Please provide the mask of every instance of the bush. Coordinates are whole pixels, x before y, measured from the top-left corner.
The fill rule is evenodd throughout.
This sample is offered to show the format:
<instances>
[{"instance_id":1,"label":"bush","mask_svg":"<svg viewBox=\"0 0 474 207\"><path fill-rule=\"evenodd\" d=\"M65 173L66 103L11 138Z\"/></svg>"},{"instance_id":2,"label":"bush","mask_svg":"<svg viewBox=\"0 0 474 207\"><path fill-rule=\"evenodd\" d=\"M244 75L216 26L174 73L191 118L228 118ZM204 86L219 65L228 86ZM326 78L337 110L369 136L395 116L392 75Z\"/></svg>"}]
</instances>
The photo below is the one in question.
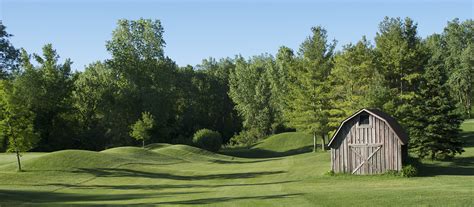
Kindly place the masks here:
<instances>
[{"instance_id":1,"label":"bush","mask_svg":"<svg viewBox=\"0 0 474 207\"><path fill-rule=\"evenodd\" d=\"M332 170L325 172L324 175L329 176L335 176L335 172Z\"/></svg>"},{"instance_id":2,"label":"bush","mask_svg":"<svg viewBox=\"0 0 474 207\"><path fill-rule=\"evenodd\" d=\"M388 170L382 175L393 176L399 176L399 172L395 170Z\"/></svg>"},{"instance_id":3,"label":"bush","mask_svg":"<svg viewBox=\"0 0 474 207\"><path fill-rule=\"evenodd\" d=\"M407 166L403 166L401 171L401 175L404 177L413 177L417 175L417 168L412 165L405 165Z\"/></svg>"},{"instance_id":4,"label":"bush","mask_svg":"<svg viewBox=\"0 0 474 207\"><path fill-rule=\"evenodd\" d=\"M258 142L264 135L257 130L252 129L250 130L246 130L241 132L237 135L233 136L230 140L230 145L233 146L248 147Z\"/></svg>"},{"instance_id":5,"label":"bush","mask_svg":"<svg viewBox=\"0 0 474 207\"><path fill-rule=\"evenodd\" d=\"M193 137L193 144L198 147L212 152L217 152L221 147L222 143L222 139L220 133L218 132L207 129L201 129L196 132Z\"/></svg>"}]
</instances>

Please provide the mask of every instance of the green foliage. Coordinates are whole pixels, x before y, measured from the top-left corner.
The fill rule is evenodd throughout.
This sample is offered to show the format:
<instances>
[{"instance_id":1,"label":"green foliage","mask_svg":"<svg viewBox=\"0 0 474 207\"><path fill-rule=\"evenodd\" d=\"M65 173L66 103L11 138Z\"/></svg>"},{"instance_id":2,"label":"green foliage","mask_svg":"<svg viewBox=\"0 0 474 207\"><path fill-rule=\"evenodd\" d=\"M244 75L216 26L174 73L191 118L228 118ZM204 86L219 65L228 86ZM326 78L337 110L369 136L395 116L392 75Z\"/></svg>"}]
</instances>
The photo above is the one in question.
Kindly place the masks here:
<instances>
[{"instance_id":1,"label":"green foliage","mask_svg":"<svg viewBox=\"0 0 474 207\"><path fill-rule=\"evenodd\" d=\"M213 152L218 152L221 147L222 143L222 139L220 133L218 132L207 129L200 129L194 134L193 139L193 144L198 147Z\"/></svg>"},{"instance_id":2,"label":"green foliage","mask_svg":"<svg viewBox=\"0 0 474 207\"><path fill-rule=\"evenodd\" d=\"M112 53L113 59L146 60L152 59L159 60L164 58L164 52L163 50L166 43L163 38L164 29L163 28L160 20L154 20L141 18L137 20L131 20L122 19L117 22L117 27L112 34L112 40L108 41L106 45L108 51ZM131 70L126 72L132 72Z\"/></svg>"},{"instance_id":3,"label":"green foliage","mask_svg":"<svg viewBox=\"0 0 474 207\"><path fill-rule=\"evenodd\" d=\"M474 92L473 86L474 82L474 59L472 58L474 55L474 22L472 19L461 22L457 18L452 21L448 22L448 24L445 28L442 34L441 39L442 44L437 47L443 55L444 63L448 71L448 85L453 96L456 100L459 108L462 113L468 117L471 117L470 110L472 104Z\"/></svg>"},{"instance_id":4,"label":"green foliage","mask_svg":"<svg viewBox=\"0 0 474 207\"><path fill-rule=\"evenodd\" d=\"M295 63L295 56L293 50L287 47L283 46L279 48L277 53L274 67L270 67L267 71L268 76L270 84L271 92L271 103L277 112L275 115L275 120L272 127L274 133L280 130L285 131L286 125L288 125L283 112L288 109L288 104L287 95L289 92L289 82L291 81L291 77L289 76L289 72Z\"/></svg>"},{"instance_id":5,"label":"green foliage","mask_svg":"<svg viewBox=\"0 0 474 207\"><path fill-rule=\"evenodd\" d=\"M323 174L326 176L335 176L336 175L334 171L332 170L330 170L326 172Z\"/></svg>"},{"instance_id":6,"label":"green foliage","mask_svg":"<svg viewBox=\"0 0 474 207\"><path fill-rule=\"evenodd\" d=\"M334 67L331 72L330 79L332 87L331 90L331 118L329 123L329 127L334 130L338 127L341 121L362 108L382 108L388 92L385 86L382 74L378 70L376 63L375 53L373 47L367 39L364 37L355 45L350 44L345 46L342 52L337 54L334 61Z\"/></svg>"},{"instance_id":7,"label":"green foliage","mask_svg":"<svg viewBox=\"0 0 474 207\"><path fill-rule=\"evenodd\" d=\"M1 140L7 141L7 151L16 153L18 161L18 170L22 171L20 160L21 153L28 151L35 147L38 140L38 136L34 131L33 127L34 115L25 104L24 97L13 84L6 80L0 80L0 134Z\"/></svg>"},{"instance_id":8,"label":"green foliage","mask_svg":"<svg viewBox=\"0 0 474 207\"><path fill-rule=\"evenodd\" d=\"M328 78L332 67L333 54L335 46L335 42L331 43L327 43L327 34L326 30L320 27L313 27L311 36L306 39L300 46L299 56L293 66L289 70L290 81L288 83L288 92L287 96L288 106L285 112L285 117L288 121L288 125L298 130L314 134L318 133L324 137L330 130L328 126L329 120L329 111L330 107L329 92L330 90Z\"/></svg>"},{"instance_id":9,"label":"green foliage","mask_svg":"<svg viewBox=\"0 0 474 207\"><path fill-rule=\"evenodd\" d=\"M384 109L389 113L394 115L401 120L403 125L408 126L404 124L410 120L403 120L406 115L411 113L412 103L413 99L417 96L416 92L420 82L427 59L427 54L421 43L421 38L417 36L417 25L410 17L403 20L399 18L390 18L386 17L379 25L379 31L375 37L376 46L375 50L377 58L377 63L379 70L383 76L390 91L389 98L391 99L385 101Z\"/></svg>"},{"instance_id":10,"label":"green foliage","mask_svg":"<svg viewBox=\"0 0 474 207\"><path fill-rule=\"evenodd\" d=\"M145 141L149 140L151 135L150 136L150 131L154 126L154 117L148 112L143 112L141 118L142 119L137 120L135 123L130 126L131 130L130 132L130 136L137 140L142 141L142 145L144 148L145 144Z\"/></svg>"},{"instance_id":11,"label":"green foliage","mask_svg":"<svg viewBox=\"0 0 474 207\"><path fill-rule=\"evenodd\" d=\"M434 35L423 42L417 35L417 27L411 19L407 18L403 21L399 19L386 19L381 23L380 32L376 38L376 50L381 70L390 89L391 97L384 106L385 110L392 113L397 117L408 132L410 137L410 150L421 158L428 157L439 159L450 157L462 152L462 143L459 138L459 126L462 120L448 87L448 78L450 67L445 60L446 56L443 48L445 44L442 36Z\"/></svg>"},{"instance_id":12,"label":"green foliage","mask_svg":"<svg viewBox=\"0 0 474 207\"><path fill-rule=\"evenodd\" d=\"M9 142L7 151L14 152L18 151L23 152L27 151L33 148L38 140L37 134L34 133L33 126L34 115L24 104L22 94L19 94L17 89L7 80L0 80L0 103L0 136L6 137Z\"/></svg>"},{"instance_id":13,"label":"green foliage","mask_svg":"<svg viewBox=\"0 0 474 207\"><path fill-rule=\"evenodd\" d=\"M407 124L409 125L410 141L411 150L415 152L420 158L429 157L432 159L441 159L451 157L458 153L463 153L461 140L459 134L460 130L459 127L462 121L461 117L456 108L455 101L450 96L449 90L446 83L447 79L446 70L443 62L441 52L434 50L432 56L427 65L425 73L423 76L424 81L419 91L419 96L416 100L416 105L411 109L415 114L407 115L406 120L410 120ZM432 48L441 42L434 36L427 40L427 45Z\"/></svg>"},{"instance_id":14,"label":"green foliage","mask_svg":"<svg viewBox=\"0 0 474 207\"><path fill-rule=\"evenodd\" d=\"M401 173L395 170L389 170L387 171L382 175L391 176L399 176L400 174Z\"/></svg>"},{"instance_id":15,"label":"green foliage","mask_svg":"<svg viewBox=\"0 0 474 207\"><path fill-rule=\"evenodd\" d=\"M406 177L413 177L417 175L418 173L418 171L416 167L412 165L405 165L404 167L403 165L401 172L400 171L401 176Z\"/></svg>"},{"instance_id":16,"label":"green foliage","mask_svg":"<svg viewBox=\"0 0 474 207\"><path fill-rule=\"evenodd\" d=\"M81 132L78 136L77 146L82 149L89 149L98 150L103 149L106 145L110 145L112 141L111 136L107 136L107 132L115 131L113 123L117 120L114 120L115 116L109 111L114 108L114 104L119 87L118 81L114 78L114 74L111 68L106 64L99 62L88 65L84 71L84 72L77 74L77 78L74 84L75 89L73 92L74 109L78 112L78 116L76 118L80 126Z\"/></svg>"},{"instance_id":17,"label":"green foliage","mask_svg":"<svg viewBox=\"0 0 474 207\"><path fill-rule=\"evenodd\" d=\"M12 73L16 72L16 71L18 67L18 59L20 54L18 50L10 43L9 38L14 36L6 32L6 27L4 26L2 21L0 19L0 80L5 79L12 75Z\"/></svg>"},{"instance_id":18,"label":"green foliage","mask_svg":"<svg viewBox=\"0 0 474 207\"><path fill-rule=\"evenodd\" d=\"M112 59L105 62L111 71L114 82L118 87L114 90L112 106L108 107L106 116L110 123L107 123L108 136L111 138L110 145L117 146L131 144L132 140L128 131L130 125L141 116L142 111L147 111L154 115L160 114L155 117L156 129L161 129L158 131L153 131L150 139L158 141L168 141L173 135L173 125L168 123L174 123L174 116L176 112L175 104L176 100L176 84L175 86L177 68L176 64L170 59L164 56L163 52L165 44L163 37L163 30L160 20L140 19L138 20L119 20L116 28L113 32L112 40L107 42L107 50L112 54Z\"/></svg>"},{"instance_id":19,"label":"green foliage","mask_svg":"<svg viewBox=\"0 0 474 207\"><path fill-rule=\"evenodd\" d=\"M15 78L13 82L14 87L23 98L24 106L34 114L34 130L40 135L40 139L37 149L45 151L54 150L65 148L71 148L74 144L71 138L75 136L77 123L75 122L74 111L72 108L72 95L74 79L71 69L72 62L67 58L63 64L58 63L59 56L53 48L51 44L48 44L43 47L43 55L33 54L34 58L40 65L34 66L30 61L31 58L24 49L21 55L21 71Z\"/></svg>"},{"instance_id":20,"label":"green foliage","mask_svg":"<svg viewBox=\"0 0 474 207\"><path fill-rule=\"evenodd\" d=\"M176 136L182 136L184 140L192 136L196 130L203 128L210 128L214 129L222 134L224 142L227 142L234 133L240 130L241 121L238 117L237 113L234 109L234 104L228 95L229 87L229 74L235 67L232 59L222 59L218 62L211 58L208 60L203 60L202 64L197 66L197 70L190 66L180 68L177 75L179 84L177 90L178 96L177 105L177 117L176 121L179 128L178 132Z\"/></svg>"},{"instance_id":21,"label":"green foliage","mask_svg":"<svg viewBox=\"0 0 474 207\"><path fill-rule=\"evenodd\" d=\"M235 70L230 74L229 85L230 86L229 95L235 104L235 108L243 120L243 127L247 130L251 129L258 130L262 134L266 135L272 133L272 127L275 122L276 113L279 113L272 103L272 93L267 71L271 70L271 68L275 67L275 62L271 56L263 55L254 57L247 61L241 57L237 58Z\"/></svg>"},{"instance_id":22,"label":"green foliage","mask_svg":"<svg viewBox=\"0 0 474 207\"><path fill-rule=\"evenodd\" d=\"M44 151L73 148L99 150L112 147L135 144L135 137L147 142L190 143L195 130L205 128L214 129L222 135L222 141L231 145L248 146L260 143L264 137L280 132L296 130L312 135L316 144L316 136L324 138L336 129L340 121L361 108L379 108L395 116L409 133L411 138L410 149L422 157L449 158L463 151L458 130L461 119L469 116L473 94L473 20L461 22L457 19L449 22L442 34L435 34L426 39L417 36L417 25L411 18L386 18L380 23L374 46L364 37L358 43L345 45L341 52L335 52L335 41L329 41L326 30L320 27L311 28L312 33L301 45L297 53L285 46L280 47L275 57L265 54L246 59L239 56L217 60L210 57L197 66L178 67L175 62L164 55L165 42L163 38L164 30L160 21L151 19L119 20L106 47L111 55L111 59L91 64L82 72L71 73L71 62L68 58L63 64L58 62L59 56L50 44L44 46L42 55L30 55L24 50L20 53L8 42L11 35L5 32L5 27L0 22L0 78L4 79L6 73L12 89L2 89L7 96L18 97L10 107L24 118L23 128L40 136L35 150ZM154 116L153 126L146 130L135 120L142 120L143 110ZM5 149L11 145L5 135L0 138L0 148ZM19 68L16 60L20 54ZM136 130L129 131L136 125Z\"/></svg>"},{"instance_id":23,"label":"green foliage","mask_svg":"<svg viewBox=\"0 0 474 207\"><path fill-rule=\"evenodd\" d=\"M230 140L230 144L231 146L235 146L248 147L256 143L264 137L266 136L263 134L258 130L254 129L249 129L251 130L246 130L242 131L238 134L234 135Z\"/></svg>"}]
</instances>

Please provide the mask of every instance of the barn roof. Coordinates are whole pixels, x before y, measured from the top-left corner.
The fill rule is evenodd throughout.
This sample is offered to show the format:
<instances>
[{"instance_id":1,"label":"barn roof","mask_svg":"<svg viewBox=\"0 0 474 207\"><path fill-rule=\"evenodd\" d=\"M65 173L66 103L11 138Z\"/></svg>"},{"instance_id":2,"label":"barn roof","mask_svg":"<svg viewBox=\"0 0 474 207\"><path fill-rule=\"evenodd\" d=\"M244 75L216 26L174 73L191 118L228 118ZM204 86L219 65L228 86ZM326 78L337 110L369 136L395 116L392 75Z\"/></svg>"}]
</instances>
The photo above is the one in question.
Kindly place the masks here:
<instances>
[{"instance_id":1,"label":"barn roof","mask_svg":"<svg viewBox=\"0 0 474 207\"><path fill-rule=\"evenodd\" d=\"M376 109L362 109L360 110L341 122L341 124L336 132L331 139L331 140L328 145L330 147L332 143L335 139L341 128L350 120L355 117L359 114L363 112L366 112L386 122L391 129L396 133L400 140L404 145L408 143L408 136L407 134L401 126L396 120L396 119L392 117L386 113L380 110Z\"/></svg>"}]
</instances>

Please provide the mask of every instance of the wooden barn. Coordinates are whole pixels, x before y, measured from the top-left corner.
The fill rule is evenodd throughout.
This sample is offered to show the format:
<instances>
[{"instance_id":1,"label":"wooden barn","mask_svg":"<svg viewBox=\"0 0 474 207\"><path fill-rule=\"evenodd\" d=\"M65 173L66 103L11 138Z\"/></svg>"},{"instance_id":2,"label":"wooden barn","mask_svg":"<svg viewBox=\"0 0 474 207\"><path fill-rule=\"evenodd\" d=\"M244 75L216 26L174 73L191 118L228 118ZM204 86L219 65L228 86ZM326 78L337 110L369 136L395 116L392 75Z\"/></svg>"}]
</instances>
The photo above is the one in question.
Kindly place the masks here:
<instances>
[{"instance_id":1,"label":"wooden barn","mask_svg":"<svg viewBox=\"0 0 474 207\"><path fill-rule=\"evenodd\" d=\"M389 170L401 171L403 161L407 156L408 136L398 122L391 116L377 109L362 109L343 121L336 132L333 136L328 145L331 149L331 158L332 170L336 173L367 174L376 174L383 173Z\"/></svg>"}]
</instances>

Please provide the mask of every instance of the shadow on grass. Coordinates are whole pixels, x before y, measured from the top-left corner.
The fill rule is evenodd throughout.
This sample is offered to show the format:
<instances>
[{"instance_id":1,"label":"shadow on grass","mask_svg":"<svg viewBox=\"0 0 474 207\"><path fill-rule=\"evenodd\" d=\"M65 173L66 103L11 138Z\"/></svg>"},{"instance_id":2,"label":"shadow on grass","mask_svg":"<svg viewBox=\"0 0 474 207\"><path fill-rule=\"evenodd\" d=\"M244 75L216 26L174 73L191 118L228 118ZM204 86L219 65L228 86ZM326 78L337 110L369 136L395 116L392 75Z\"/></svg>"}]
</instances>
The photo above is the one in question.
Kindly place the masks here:
<instances>
[{"instance_id":1,"label":"shadow on grass","mask_svg":"<svg viewBox=\"0 0 474 207\"><path fill-rule=\"evenodd\" d=\"M230 160L216 160L212 161L213 163L222 164L243 164L258 163L270 161L279 160L282 158L275 158L273 159L266 159L252 160L246 161Z\"/></svg>"},{"instance_id":2,"label":"shadow on grass","mask_svg":"<svg viewBox=\"0 0 474 207\"><path fill-rule=\"evenodd\" d=\"M77 173L88 173L93 175L97 177L132 177L153 178L157 178L177 180L198 180L221 179L232 179L253 178L260 177L260 176L277 174L286 173L286 171L269 171L257 172L235 173L220 174L204 175L194 175L190 176L182 175L176 175L168 173L158 173L142 171L134 170L130 169L110 168L81 168L72 172Z\"/></svg>"},{"instance_id":3,"label":"shadow on grass","mask_svg":"<svg viewBox=\"0 0 474 207\"><path fill-rule=\"evenodd\" d=\"M289 150L282 152L280 152L267 150L255 148L243 148L227 149L220 152L221 154L238 157L247 158L268 158L281 157L299 154L310 152L312 152L313 146L307 146L299 148Z\"/></svg>"},{"instance_id":4,"label":"shadow on grass","mask_svg":"<svg viewBox=\"0 0 474 207\"><path fill-rule=\"evenodd\" d=\"M210 185L200 184L178 184L174 185L168 184L144 185L95 185L73 184L53 183L42 185L34 185L37 186L53 186L65 188L84 189L96 189L119 190L156 190L177 189L200 188L208 188L231 187L236 187L259 186L274 185L281 184L292 183L297 181L280 181L276 182L254 183L249 183L245 184L241 183L231 184L233 183L227 184Z\"/></svg>"},{"instance_id":5,"label":"shadow on grass","mask_svg":"<svg viewBox=\"0 0 474 207\"><path fill-rule=\"evenodd\" d=\"M470 176L474 176L474 159L473 155L468 157L456 157L450 160L444 161L432 161L434 162L427 161L423 163L420 163L419 168L419 176L426 176L451 175ZM474 147L474 132L464 132L460 134L464 142L464 147L467 148Z\"/></svg>"},{"instance_id":6,"label":"shadow on grass","mask_svg":"<svg viewBox=\"0 0 474 207\"><path fill-rule=\"evenodd\" d=\"M50 203L71 202L75 202L113 201L128 200L148 198L153 198L172 197L177 195L190 194L206 193L207 191L179 192L171 192L149 193L123 194L90 194L70 193L50 192L38 191L16 190L0 190L0 204L5 203L16 203L20 202L23 203L25 202L38 204L39 203Z\"/></svg>"},{"instance_id":7,"label":"shadow on grass","mask_svg":"<svg viewBox=\"0 0 474 207\"><path fill-rule=\"evenodd\" d=\"M460 134L462 135L461 136L464 141L464 147L474 147L474 132L464 132Z\"/></svg>"},{"instance_id":8,"label":"shadow on grass","mask_svg":"<svg viewBox=\"0 0 474 207\"><path fill-rule=\"evenodd\" d=\"M60 204L66 202L85 202L128 201L136 199L158 198L166 198L164 197L172 198L173 196L182 195L206 193L206 191L182 192L171 192L149 193L123 194L87 194L71 193L49 192L18 190L0 190L0 195L1 197L0 204L11 205L17 205L30 203L48 205ZM299 196L305 194L299 193L295 193L291 194L283 194L273 195L255 196L227 197L205 198L185 200L175 201L169 201L153 203L146 203L134 204L137 205L149 205L166 204L183 205L190 204L188 205L197 204L214 204L222 202L242 200L255 199L261 200L289 198ZM91 206L91 203L86 205Z\"/></svg>"},{"instance_id":9,"label":"shadow on grass","mask_svg":"<svg viewBox=\"0 0 474 207\"><path fill-rule=\"evenodd\" d=\"M427 164L425 163L420 167L419 172L419 176L424 177L436 176L441 175L450 175L469 176L474 176L474 168L472 167L449 166L441 166L437 164Z\"/></svg>"},{"instance_id":10,"label":"shadow on grass","mask_svg":"<svg viewBox=\"0 0 474 207\"><path fill-rule=\"evenodd\" d=\"M451 160L447 161L426 161L418 165L419 167L419 176L426 176L449 175L457 175L474 176L474 157L456 157Z\"/></svg>"},{"instance_id":11,"label":"shadow on grass","mask_svg":"<svg viewBox=\"0 0 474 207\"><path fill-rule=\"evenodd\" d=\"M175 201L165 202L153 203L156 204L163 204L182 205L187 205L185 204L194 205L215 204L217 203L230 201L247 200L255 200L253 199L260 200L268 200L275 199L290 198L298 196L305 195L302 193L295 193L291 194L283 194L273 195L257 196L253 196L231 197L221 197L211 198L195 199L180 201Z\"/></svg>"}]
</instances>

